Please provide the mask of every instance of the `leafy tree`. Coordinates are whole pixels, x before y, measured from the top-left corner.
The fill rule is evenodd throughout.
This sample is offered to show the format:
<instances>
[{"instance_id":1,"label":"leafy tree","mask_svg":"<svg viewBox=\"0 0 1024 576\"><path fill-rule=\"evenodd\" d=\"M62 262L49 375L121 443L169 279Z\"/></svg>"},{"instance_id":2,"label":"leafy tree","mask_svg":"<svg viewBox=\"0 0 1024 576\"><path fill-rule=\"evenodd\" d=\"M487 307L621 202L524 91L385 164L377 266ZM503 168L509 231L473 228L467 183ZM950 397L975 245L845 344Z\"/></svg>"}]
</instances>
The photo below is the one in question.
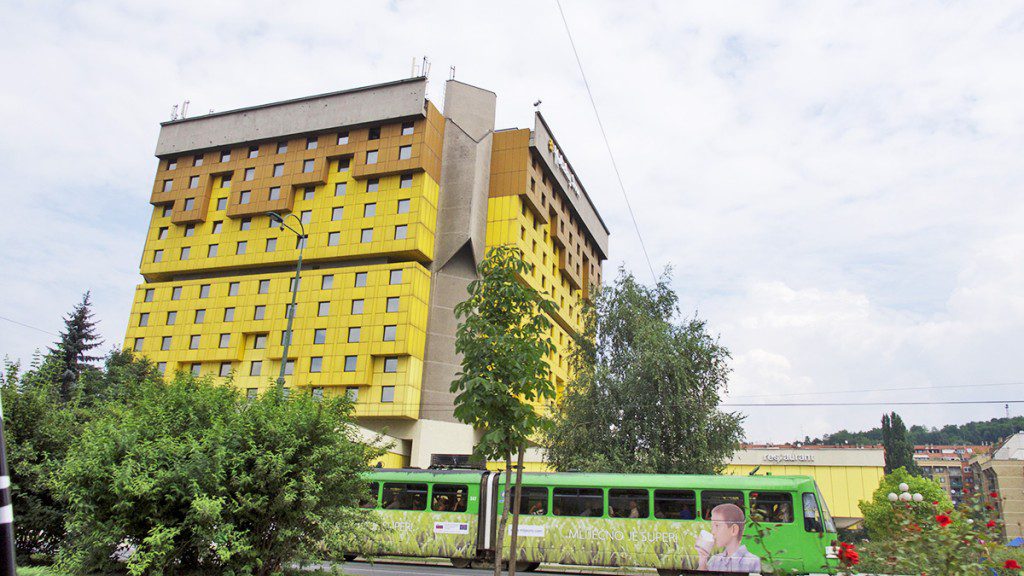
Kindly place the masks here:
<instances>
[{"instance_id":1,"label":"leafy tree","mask_svg":"<svg viewBox=\"0 0 1024 576\"><path fill-rule=\"evenodd\" d=\"M712 474L721 471L742 438L741 415L721 411L718 406L727 384L729 352L707 333L706 323L696 318L676 324L678 297L670 286L671 278L668 269L653 288L644 286L622 268L613 285L602 289L588 318L585 332L574 344L571 360L574 376L566 390L547 440L549 461L558 470Z\"/></svg>"},{"instance_id":2,"label":"leafy tree","mask_svg":"<svg viewBox=\"0 0 1024 576\"><path fill-rule=\"evenodd\" d=\"M884 476L877 489L873 492L871 501L860 501L858 505L864 517L864 523L870 539L884 539L892 535L898 527L893 504L887 499L890 493L900 494L899 484L904 483L908 484L910 493L920 493L923 497L923 501L928 503L937 502L937 506L945 511L954 508L951 499L943 488L933 480L912 475L903 468L899 468ZM930 507L918 507L918 521L924 523L933 513Z\"/></svg>"},{"instance_id":3,"label":"leafy tree","mask_svg":"<svg viewBox=\"0 0 1024 576\"><path fill-rule=\"evenodd\" d=\"M61 379L60 396L61 400L66 402L71 398L74 386L82 372L88 368L88 363L96 361L99 357L90 355L90 352L102 344L102 341L96 332L96 324L91 309L90 292L87 291L83 296L82 300L64 320L65 324L55 348L50 348L50 353L62 360L64 369Z\"/></svg>"},{"instance_id":4,"label":"leafy tree","mask_svg":"<svg viewBox=\"0 0 1024 576\"><path fill-rule=\"evenodd\" d=\"M249 403L235 388L180 373L169 383L147 380L139 383L133 395L105 404L100 414L83 428L53 482L55 491L67 508L67 542L57 564L71 573L92 573L124 570L110 555L131 550L126 566L130 575L201 571L238 575L265 575L279 572L284 564L312 557L340 557L353 538L365 537L372 518L358 509L357 502L368 490L360 474L380 451L356 441L350 427L351 405L345 398L314 400L308 395L294 395L285 402L273 391Z\"/></svg>"},{"instance_id":5,"label":"leafy tree","mask_svg":"<svg viewBox=\"0 0 1024 576\"><path fill-rule=\"evenodd\" d=\"M516 550L522 475L523 456L529 441L544 426L544 418L537 409L539 404L553 400L556 394L545 358L555 349L549 338L551 325L546 315L554 312L553 303L521 281L531 268L517 248L506 245L491 248L479 267L479 278L468 285L468 299L456 306L455 313L460 320L456 335L456 351L462 355L461 371L450 389L456 394L454 414L461 421L484 432L474 450L478 458L505 461L505 501L497 535L495 575L500 575L503 542L510 508L514 510L511 549ZM518 454L514 501L510 498L512 453ZM508 573L514 576L516 555L512 553Z\"/></svg>"},{"instance_id":6,"label":"leafy tree","mask_svg":"<svg viewBox=\"0 0 1024 576\"><path fill-rule=\"evenodd\" d=\"M918 425L911 426L907 433L907 439L912 444L955 445L959 444L980 445L996 443L1024 428L1024 417L1019 416L1008 418L994 418L987 421L970 422L962 425L946 425L940 428L928 428ZM873 428L866 431L858 432L840 431L804 442L817 445L826 444L842 444L846 443L855 445L882 444L882 428Z\"/></svg>"},{"instance_id":7,"label":"leafy tree","mask_svg":"<svg viewBox=\"0 0 1024 576\"><path fill-rule=\"evenodd\" d=\"M901 467L911 474L920 476L922 472L913 459L914 450L913 446L907 438L907 430L900 416L896 412L889 414L883 414L882 421L882 440L884 451L884 469L887 474Z\"/></svg>"}]
</instances>

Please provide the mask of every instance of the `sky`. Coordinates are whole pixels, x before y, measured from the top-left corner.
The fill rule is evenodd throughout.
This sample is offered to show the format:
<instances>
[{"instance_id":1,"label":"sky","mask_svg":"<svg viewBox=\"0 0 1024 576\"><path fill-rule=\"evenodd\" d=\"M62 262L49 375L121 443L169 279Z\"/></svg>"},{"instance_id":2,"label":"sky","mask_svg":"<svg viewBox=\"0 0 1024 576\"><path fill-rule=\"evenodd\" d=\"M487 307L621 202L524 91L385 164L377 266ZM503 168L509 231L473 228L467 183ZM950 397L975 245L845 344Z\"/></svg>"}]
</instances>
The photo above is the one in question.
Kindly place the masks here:
<instances>
[{"instance_id":1,"label":"sky","mask_svg":"<svg viewBox=\"0 0 1024 576\"><path fill-rule=\"evenodd\" d=\"M561 2L650 259L658 272L671 265L682 318L699 315L733 355L726 403L891 402L1024 399L1024 161L1024 74L1024 6L1010 2ZM0 233L0 355L29 362L34 351L52 344L66 314L88 289L108 348L122 343L148 224L159 122L170 119L172 105L190 99L189 116L407 78L414 58L430 57L429 98L439 103L452 66L457 79L498 93L497 127L530 127L536 100L612 233L606 280L621 267L650 282L651 275L554 0L497 3L444 1L346 2L7 2L0 4L0 59L7 76L0 98L0 197L6 217ZM744 413L748 441L778 442L876 426L886 406L729 407ZM894 406L909 424L933 426L1004 416L1004 405Z\"/></svg>"}]
</instances>

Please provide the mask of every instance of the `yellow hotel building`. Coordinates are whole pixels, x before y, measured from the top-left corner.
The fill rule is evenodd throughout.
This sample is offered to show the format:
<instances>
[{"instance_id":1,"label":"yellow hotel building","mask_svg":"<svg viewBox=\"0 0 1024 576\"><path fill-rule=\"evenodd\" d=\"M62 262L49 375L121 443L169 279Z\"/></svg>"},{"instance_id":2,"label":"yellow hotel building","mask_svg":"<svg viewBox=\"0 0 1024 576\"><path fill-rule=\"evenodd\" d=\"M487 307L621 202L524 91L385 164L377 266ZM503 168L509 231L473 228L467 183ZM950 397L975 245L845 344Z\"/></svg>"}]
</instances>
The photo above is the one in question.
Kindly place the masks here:
<instances>
[{"instance_id":1,"label":"yellow hotel building","mask_svg":"<svg viewBox=\"0 0 1024 576\"><path fill-rule=\"evenodd\" d=\"M124 346L150 358L168 376L179 370L227 378L253 396L270 387L284 362L288 391L322 395L346 394L355 400L357 421L370 432L386 432L395 446L383 464L420 466L473 451L474 431L455 421L449 385L460 366L454 347L456 323L453 307L463 299L488 246L516 244L534 266L525 282L550 295L557 305L552 336L559 349L549 359L553 380L560 387L568 377L565 353L571 337L581 329L580 307L601 282L601 266L607 255L608 230L542 116L537 112L533 129L494 130L496 94L452 79L445 84L443 113L427 98L425 77L405 80L162 123L156 149L159 162L150 199L153 209L140 267L143 280L136 290ZM287 359L282 353L294 272L302 240L270 220L270 210L304 226L303 269L296 296L293 333Z\"/></svg>"}]
</instances>

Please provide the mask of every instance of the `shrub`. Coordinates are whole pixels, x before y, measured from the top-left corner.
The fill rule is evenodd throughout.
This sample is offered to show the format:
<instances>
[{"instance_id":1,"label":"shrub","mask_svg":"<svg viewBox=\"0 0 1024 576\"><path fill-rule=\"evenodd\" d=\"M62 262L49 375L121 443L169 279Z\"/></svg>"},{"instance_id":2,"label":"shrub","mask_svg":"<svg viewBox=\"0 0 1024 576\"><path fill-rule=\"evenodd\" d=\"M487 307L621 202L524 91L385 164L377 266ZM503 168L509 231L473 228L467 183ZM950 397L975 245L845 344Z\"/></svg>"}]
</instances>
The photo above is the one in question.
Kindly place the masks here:
<instances>
[{"instance_id":1,"label":"shrub","mask_svg":"<svg viewBox=\"0 0 1024 576\"><path fill-rule=\"evenodd\" d=\"M950 509L954 506L948 495L939 484L930 479L912 476L903 468L898 468L889 474L885 475L872 496L872 501L860 501L859 507L864 517L864 522L869 538L876 539L888 537L897 527L893 504L887 499L890 493L900 494L899 486L902 482L908 484L910 493L921 493L925 502L938 502L938 506L944 509ZM920 507L910 509L919 511L918 522L923 522L931 516L930 511Z\"/></svg>"}]
</instances>

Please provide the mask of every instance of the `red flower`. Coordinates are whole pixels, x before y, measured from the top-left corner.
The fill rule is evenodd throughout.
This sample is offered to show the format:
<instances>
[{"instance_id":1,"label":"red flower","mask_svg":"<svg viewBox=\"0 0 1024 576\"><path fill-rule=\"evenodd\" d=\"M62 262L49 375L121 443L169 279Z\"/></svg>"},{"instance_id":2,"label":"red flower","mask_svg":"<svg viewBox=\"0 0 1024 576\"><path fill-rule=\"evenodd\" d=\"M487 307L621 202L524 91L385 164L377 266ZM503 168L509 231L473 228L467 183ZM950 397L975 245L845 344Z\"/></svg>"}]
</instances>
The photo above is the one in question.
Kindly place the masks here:
<instances>
[{"instance_id":1,"label":"red flower","mask_svg":"<svg viewBox=\"0 0 1024 576\"><path fill-rule=\"evenodd\" d=\"M935 516L937 523L943 528L947 526L952 523L951 519L948 515L944 514L939 515Z\"/></svg>"},{"instance_id":2,"label":"red flower","mask_svg":"<svg viewBox=\"0 0 1024 576\"><path fill-rule=\"evenodd\" d=\"M1022 569L1021 565L1017 561L1013 559L1005 560L1004 568L1009 569Z\"/></svg>"},{"instance_id":3,"label":"red flower","mask_svg":"<svg viewBox=\"0 0 1024 576\"><path fill-rule=\"evenodd\" d=\"M990 520L985 526L991 528L996 526L996 522L994 520Z\"/></svg>"},{"instance_id":4,"label":"red flower","mask_svg":"<svg viewBox=\"0 0 1024 576\"><path fill-rule=\"evenodd\" d=\"M993 498L997 498L998 497L998 493L995 491L993 491L989 493L989 496Z\"/></svg>"},{"instance_id":5,"label":"red flower","mask_svg":"<svg viewBox=\"0 0 1024 576\"><path fill-rule=\"evenodd\" d=\"M939 502L937 501L933 501L932 504L934 505L938 505Z\"/></svg>"},{"instance_id":6,"label":"red flower","mask_svg":"<svg viewBox=\"0 0 1024 576\"><path fill-rule=\"evenodd\" d=\"M844 542L840 542L838 554L838 558L844 567L850 567L859 564L859 555L856 551L854 545Z\"/></svg>"}]
</instances>

